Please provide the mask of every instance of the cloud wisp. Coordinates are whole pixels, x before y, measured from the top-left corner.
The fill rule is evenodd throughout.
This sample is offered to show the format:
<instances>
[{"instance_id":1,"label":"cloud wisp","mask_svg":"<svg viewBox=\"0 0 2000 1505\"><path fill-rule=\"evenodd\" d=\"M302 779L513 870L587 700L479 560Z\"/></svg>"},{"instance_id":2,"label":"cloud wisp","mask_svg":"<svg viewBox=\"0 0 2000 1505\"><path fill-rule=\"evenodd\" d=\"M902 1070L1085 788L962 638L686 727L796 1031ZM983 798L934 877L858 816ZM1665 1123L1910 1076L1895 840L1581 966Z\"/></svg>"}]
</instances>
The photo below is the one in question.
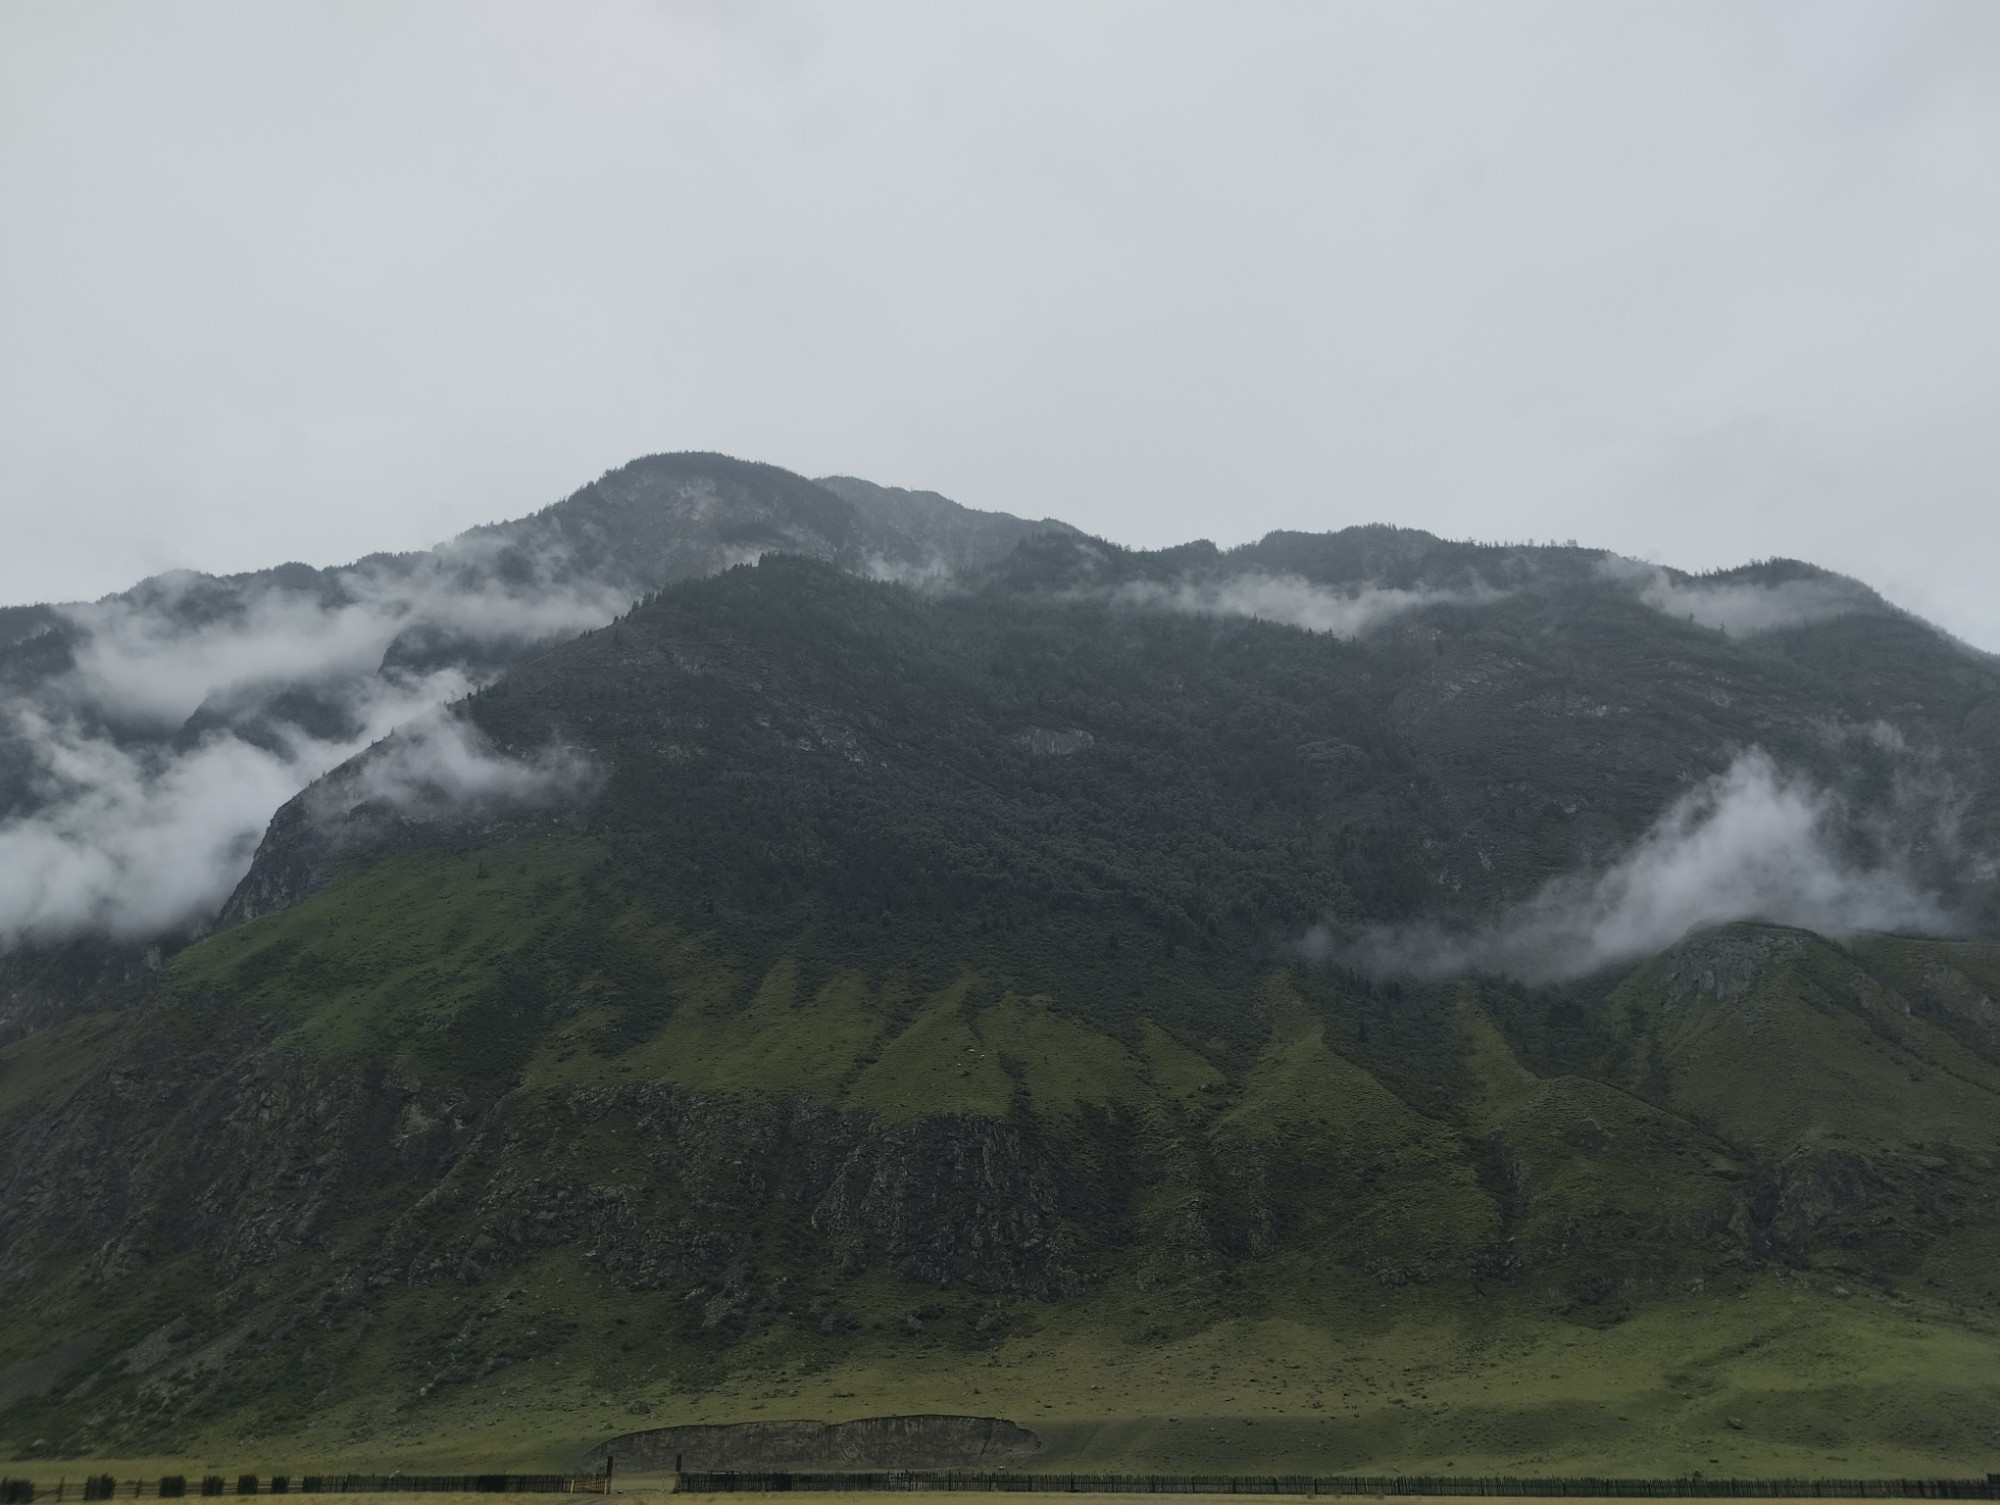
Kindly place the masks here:
<instances>
[{"instance_id":1,"label":"cloud wisp","mask_svg":"<svg viewBox=\"0 0 2000 1505\"><path fill-rule=\"evenodd\" d=\"M125 722L176 727L206 703L232 706L258 690L375 672L398 639L420 633L471 646L517 645L563 637L604 625L629 604L622 594L592 582L566 582L563 560L522 555L512 580L496 543L471 536L453 541L426 555L358 565L301 588L263 582L241 591L192 572L155 578L138 591L60 610L79 637L72 672L49 690L69 704ZM228 592L218 609L209 602L220 591Z\"/></svg>"},{"instance_id":2,"label":"cloud wisp","mask_svg":"<svg viewBox=\"0 0 2000 1505\"><path fill-rule=\"evenodd\" d=\"M123 596L62 610L72 647L70 667L19 692L0 718L0 774L11 774L14 809L0 813L0 950L92 933L130 941L186 929L213 914L246 870L273 811L309 784L376 743L384 744L358 771L357 795L425 816L496 802L548 798L579 787L581 760L555 752L523 759L497 753L466 722L440 712L497 673L489 655L604 625L627 603L591 580L577 580L561 557L501 556L503 545L470 538L421 556L365 562L340 573L235 583L192 574L158 578Z\"/></svg>"},{"instance_id":3,"label":"cloud wisp","mask_svg":"<svg viewBox=\"0 0 2000 1505\"><path fill-rule=\"evenodd\" d=\"M1279 623L1344 639L1358 638L1409 612L1433 605L1478 605L1498 599L1505 593L1493 589L1436 590L1364 585L1348 591L1318 584L1296 576L1251 572L1210 581L1128 582L1111 591L1111 600L1120 606L1210 617L1242 617Z\"/></svg>"},{"instance_id":4,"label":"cloud wisp","mask_svg":"<svg viewBox=\"0 0 2000 1505\"><path fill-rule=\"evenodd\" d=\"M1656 611L1738 637L1817 624L1866 610L1874 600L1873 594L1857 583L1838 577L1798 578L1767 582L1738 579L1677 579L1662 568L1623 558L1606 558L1603 573L1635 586L1639 600Z\"/></svg>"},{"instance_id":5,"label":"cloud wisp","mask_svg":"<svg viewBox=\"0 0 2000 1505\"><path fill-rule=\"evenodd\" d=\"M1304 942L1308 955L1372 974L1430 980L1483 971L1537 984L1571 979L1654 954L1702 926L1757 919L1837 936L1864 931L1950 933L1951 913L1892 855L1871 864L1845 854L1837 830L1843 814L1839 801L1803 777L1787 774L1762 750L1753 750L1675 801L1628 853L1598 874L1563 876L1485 925L1460 933L1432 924L1378 928L1344 941L1321 928Z\"/></svg>"},{"instance_id":6,"label":"cloud wisp","mask_svg":"<svg viewBox=\"0 0 2000 1505\"><path fill-rule=\"evenodd\" d=\"M556 745L527 756L510 756L497 750L476 726L440 707L409 719L357 765L353 791L362 800L382 801L412 815L436 817L467 809L531 803L580 791L590 783L593 771L589 761L575 749Z\"/></svg>"},{"instance_id":7,"label":"cloud wisp","mask_svg":"<svg viewBox=\"0 0 2000 1505\"><path fill-rule=\"evenodd\" d=\"M33 807L0 823L0 949L94 933L122 940L143 939L179 929L215 911L245 871L271 814L283 801L404 719L465 688L464 677L452 672L381 691L363 710L365 730L355 738L327 742L295 731L257 743L222 729L187 746L128 746L30 708L13 714L13 738L35 763Z\"/></svg>"}]
</instances>

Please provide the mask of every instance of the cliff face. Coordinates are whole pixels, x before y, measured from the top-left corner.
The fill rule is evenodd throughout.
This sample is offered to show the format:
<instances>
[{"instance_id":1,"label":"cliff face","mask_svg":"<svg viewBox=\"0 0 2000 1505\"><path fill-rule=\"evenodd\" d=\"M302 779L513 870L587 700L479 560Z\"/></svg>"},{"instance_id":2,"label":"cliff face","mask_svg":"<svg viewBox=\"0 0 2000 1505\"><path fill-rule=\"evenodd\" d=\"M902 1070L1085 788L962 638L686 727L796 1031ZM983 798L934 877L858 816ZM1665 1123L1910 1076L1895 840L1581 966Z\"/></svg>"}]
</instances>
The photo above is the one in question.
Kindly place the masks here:
<instances>
[{"instance_id":1,"label":"cliff face","mask_svg":"<svg viewBox=\"0 0 2000 1505\"><path fill-rule=\"evenodd\" d=\"M550 1249L587 1248L596 1269L635 1292L704 1286L697 1326L738 1331L789 1301L758 1275L760 1229L782 1229L828 1276L884 1268L916 1283L1056 1298L1080 1289L1079 1256L1113 1230L1072 1226L1097 1203L1073 1154L1022 1127L975 1117L937 1116L902 1125L796 1098L760 1102L648 1083L511 1095L495 1103L382 1065L335 1064L286 1042L269 1020L208 1014L191 1041L186 1017L139 1025L92 1064L86 1079L29 1105L11 1122L0 1179L8 1210L0 1289L13 1294L113 1287L181 1258L199 1258L223 1284L300 1253L335 1257L340 1280L474 1283L502 1278ZM343 1219L374 1228L357 1243Z\"/></svg>"}]
</instances>

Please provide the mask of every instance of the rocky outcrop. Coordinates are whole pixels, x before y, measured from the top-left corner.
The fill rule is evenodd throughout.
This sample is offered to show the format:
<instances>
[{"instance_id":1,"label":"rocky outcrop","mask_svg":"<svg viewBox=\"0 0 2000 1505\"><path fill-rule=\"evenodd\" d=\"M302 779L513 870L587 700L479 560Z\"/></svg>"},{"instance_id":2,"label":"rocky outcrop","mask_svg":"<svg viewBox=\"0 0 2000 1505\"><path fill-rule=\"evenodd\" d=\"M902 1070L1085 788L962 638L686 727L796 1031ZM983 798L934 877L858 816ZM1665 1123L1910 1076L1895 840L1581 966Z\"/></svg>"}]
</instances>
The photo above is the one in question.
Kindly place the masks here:
<instances>
[{"instance_id":1,"label":"rocky outcrop","mask_svg":"<svg viewBox=\"0 0 2000 1505\"><path fill-rule=\"evenodd\" d=\"M275 812L254 855L252 865L223 906L217 921L218 927L229 926L289 908L323 888L333 873L334 830L315 818L313 791L309 790L291 798Z\"/></svg>"},{"instance_id":2,"label":"rocky outcrop","mask_svg":"<svg viewBox=\"0 0 2000 1505\"><path fill-rule=\"evenodd\" d=\"M762 1469L921 1469L1001 1467L1027 1462L1043 1448L1036 1433L1003 1419L956 1415L895 1415L832 1423L803 1420L665 1427L629 1433L599 1444L586 1455L587 1464L600 1468L608 1461L628 1472L757 1470Z\"/></svg>"},{"instance_id":3,"label":"rocky outcrop","mask_svg":"<svg viewBox=\"0 0 2000 1505\"><path fill-rule=\"evenodd\" d=\"M404 1188L427 1186L451 1163L467 1132L464 1098L453 1089L423 1088L386 1066L357 1069L287 1047L271 1023L237 1015L204 1016L183 1003L184 1019L149 1004L134 1007L131 1041L81 1084L8 1120L0 1137L0 1203L8 1212L0 1237L0 1300L24 1288L112 1285L177 1256L200 1254L224 1280L295 1255L324 1251L327 1221L392 1201Z\"/></svg>"},{"instance_id":4,"label":"rocky outcrop","mask_svg":"<svg viewBox=\"0 0 2000 1505\"><path fill-rule=\"evenodd\" d=\"M1798 1149L1758 1178L1743 1193L1734 1230L1760 1257L1796 1259L1816 1247L1858 1245L1868 1237L1863 1228L1872 1209L1890 1200L1893 1189L1880 1168L1855 1150L1812 1147ZM1905 1176L1917 1174L1917 1169L1905 1161L1901 1168Z\"/></svg>"},{"instance_id":5,"label":"rocky outcrop","mask_svg":"<svg viewBox=\"0 0 2000 1505\"><path fill-rule=\"evenodd\" d=\"M648 1084L479 1098L449 1084L416 1082L392 1064L341 1062L298 1047L276 1023L180 1000L171 1008L137 1004L128 1014L129 1041L82 1082L8 1116L0 1131L0 1301L110 1293L175 1261L197 1256L222 1285L293 1261L278 1307L298 1311L329 1298L345 1309L390 1286L479 1287L558 1249L575 1249L626 1290L684 1292L687 1329L727 1342L782 1314L811 1323L827 1315L769 1268L762 1231L779 1226L827 1281L878 1269L926 1284L1055 1299L1082 1289L1088 1206L1101 1196L1061 1147L1025 1127L977 1117L941 1116L901 1125L799 1099L740 1098ZM568 1167L566 1150L609 1134L639 1153L622 1176ZM477 1372L484 1358L468 1351L443 1368Z\"/></svg>"},{"instance_id":6,"label":"rocky outcrop","mask_svg":"<svg viewBox=\"0 0 2000 1505\"><path fill-rule=\"evenodd\" d=\"M1697 932L1668 950L1661 962L1664 999L1671 1005L1690 1005L1707 1000L1739 1005L1771 969L1804 959L1817 943L1803 932L1771 926L1741 923Z\"/></svg>"},{"instance_id":7,"label":"rocky outcrop","mask_svg":"<svg viewBox=\"0 0 2000 1505\"><path fill-rule=\"evenodd\" d=\"M0 1305L55 1302L83 1311L129 1307L128 1326L163 1323L152 1359L113 1350L8 1376L16 1395L89 1390L98 1426L143 1429L224 1404L233 1371L284 1351L303 1395L337 1380L344 1353L394 1293L429 1288L451 1323L398 1348L403 1386L419 1398L480 1378L533 1352L535 1341L490 1320L523 1270L564 1249L630 1293L666 1292L685 1340L707 1347L743 1340L778 1319L839 1336L858 1324L837 1293L844 1278L882 1270L926 1286L1055 1299L1083 1289L1084 1243L1102 1241L1085 1208L1101 1197L1064 1149L1026 1126L956 1115L899 1124L798 1099L741 1098L652 1084L477 1096L445 1083L420 1083L390 1063L334 1060L301 1046L275 1022L182 999L127 1011L127 1042L84 1079L0 1119ZM203 1300L190 1308L160 1282L198 1262ZM633 1149L614 1170L575 1153L610 1138ZM963 1439L906 1455L949 1461L966 1455ZM771 1260L771 1229L786 1229L792 1272Z\"/></svg>"},{"instance_id":8,"label":"rocky outcrop","mask_svg":"<svg viewBox=\"0 0 2000 1505\"><path fill-rule=\"evenodd\" d=\"M798 1098L746 1100L650 1084L517 1102L489 1122L446 1184L414 1203L383 1240L383 1253L401 1279L474 1281L493 1276L550 1247L581 1245L597 1268L633 1290L688 1289L702 1328L736 1336L755 1328L789 1299L765 1283L754 1230L779 1223L811 1242L829 1276L882 1268L932 1287L962 1285L999 1293L1057 1298L1082 1289L1077 1213L1090 1195L1060 1149L1006 1122L944 1114L901 1126ZM632 1141L646 1147L646 1174L631 1182L582 1181L544 1174L542 1145L585 1141L611 1123L630 1123Z\"/></svg>"}]
</instances>

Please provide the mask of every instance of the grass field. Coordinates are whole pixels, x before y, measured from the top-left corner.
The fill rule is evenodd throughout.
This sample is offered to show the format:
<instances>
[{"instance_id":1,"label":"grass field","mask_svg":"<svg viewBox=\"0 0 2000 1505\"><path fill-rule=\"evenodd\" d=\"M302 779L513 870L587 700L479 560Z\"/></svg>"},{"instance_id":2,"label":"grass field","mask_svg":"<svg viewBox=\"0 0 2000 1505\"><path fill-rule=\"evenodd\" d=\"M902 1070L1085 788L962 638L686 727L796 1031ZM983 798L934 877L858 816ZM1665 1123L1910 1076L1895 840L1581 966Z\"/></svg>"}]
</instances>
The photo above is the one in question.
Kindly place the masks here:
<instances>
[{"instance_id":1,"label":"grass field","mask_svg":"<svg viewBox=\"0 0 2000 1505\"><path fill-rule=\"evenodd\" d=\"M560 1353L463 1390L416 1414L361 1399L313 1416L301 1430L281 1437L211 1432L176 1456L14 1464L38 1477L260 1472L570 1470L589 1446L628 1430L685 1423L943 1413L1003 1416L1039 1433L1046 1446L1028 1468L1085 1472L1346 1473L1675 1476L1983 1477L2000 1456L2000 1336L1928 1319L1910 1302L1835 1290L1808 1277L1764 1275L1733 1290L1689 1295L1602 1330L1554 1323L1535 1313L1442 1321L1413 1297L1387 1293L1374 1313L1335 1326L1305 1317L1216 1321L1176 1336L1140 1297L1115 1315L1100 1301L1027 1310L1009 1337L981 1355L885 1337L819 1367L787 1357L764 1371L751 1365L698 1394L679 1391L642 1370L601 1372L591 1386Z\"/></svg>"},{"instance_id":2,"label":"grass field","mask_svg":"<svg viewBox=\"0 0 2000 1505\"><path fill-rule=\"evenodd\" d=\"M676 1505L728 1505L732 1502L794 1500L802 1497L795 1492L684 1492L673 1489L670 1481L639 1480L631 1487L615 1487L609 1496L628 1505L657 1505L670 1500ZM880 1505L887 1500L902 1505L941 1505L966 1499L966 1491L816 1491L803 1496L821 1505ZM495 1500L495 1494L438 1491L412 1495L322 1492L308 1497L318 1505L381 1505L388 1500L419 1499L445 1505L468 1505ZM1249 1498L1300 1499L1315 1497L1304 1493L1255 1495L1186 1493L1170 1495L1108 1492L1090 1494L1089 1499L1109 1505L1170 1499L1192 1505L1212 1505ZM1614 1497L1509 1495L1503 1498L1528 1502L1560 1499L1568 1505L1630 1505L1629 1501ZM1426 1495L1419 1497L1429 1505L1489 1505L1494 1496L1462 1495ZM990 1492L995 1501L1013 1498L1077 1498L1073 1492L1008 1492ZM576 1496L538 1495L508 1497L533 1500L557 1500ZM1841 1496L1822 1496L1825 1505L1846 1505ZM80 1484L73 1483L64 1498L80 1499ZM41 1491L53 1487L37 1475L35 1482ZM1344 1497L1384 1499L1390 1495Z\"/></svg>"},{"instance_id":3,"label":"grass field","mask_svg":"<svg viewBox=\"0 0 2000 1505\"><path fill-rule=\"evenodd\" d=\"M875 1492L815 1492L807 1498L830 1505L856 1505L888 1499L920 1505L937 1505L964 1500L964 1493L910 1491L887 1495ZM620 1490L617 1496L629 1501L665 1501L671 1492L675 1505L723 1505L735 1501L797 1499L797 1495L737 1493L711 1494L688 1492ZM1312 1497L1304 1494L1251 1496L1239 1494L1179 1494L1168 1496L1149 1493L1106 1493L1089 1495L1090 1500L1111 1505L1121 1502L1156 1501L1166 1498L1195 1505L1217 1505L1224 1501L1240 1501L1247 1498L1300 1499ZM1578 1495L1554 1496L1506 1496L1507 1499L1529 1501L1561 1499L1573 1505L1629 1505L1629 1501ZM1491 1505L1492 1496L1427 1495L1420 1497L1430 1505ZM1011 1491L993 1498L1003 1499L1015 1497ZM1384 1499L1388 1495L1346 1497ZM1839 1497L1820 1497L1832 1505ZM1076 1498L1064 1490L1061 1497Z\"/></svg>"},{"instance_id":4,"label":"grass field","mask_svg":"<svg viewBox=\"0 0 2000 1505\"><path fill-rule=\"evenodd\" d=\"M1599 1011L1631 1022L1631 1051L1602 1080L1562 1067L1583 1050L1541 1037L1468 984L1431 1012L1332 1006L1288 972L1243 983L1263 1043L1203 1055L1149 1019L1116 1034L969 968L926 977L819 953L805 939L752 959L679 922L585 899L583 842L500 843L479 853L414 856L211 940L175 962L193 1031L233 1010L290 1021L311 1082L442 1084L429 1114L485 1114L435 1183L402 1171L392 1143L330 1188L324 1246L217 1286L202 1250L136 1265L125 1287L80 1286L53 1316L26 1299L0 1310L0 1359L33 1361L80 1334L141 1357L166 1314L191 1312L187 1396L160 1398L155 1370L106 1373L153 1410L115 1433L90 1393L13 1412L8 1446L37 1476L569 1469L605 1438L651 1426L944 1413L1003 1417L1037 1432L1037 1467L1075 1471L1982 1477L2000 1461L2000 1229L1989 1181L2000 1072L1851 958L1790 932L1740 926L1707 942L1705 967L1753 978L1731 997L1682 995L1664 974ZM995 1281L921 1281L811 1242L813 1197L766 1195L749 1180L706 1167L760 1113L830 1105L896 1132L944 1112L993 1124L1029 1110L1085 1184L1130 1192L1069 1295ZM491 1269L449 1263L413 1276L407 1252L367 1263L386 1226L409 1218L430 1246L457 1252L545 1186L633 1189L635 1248L681 1238L686 1225L737 1238L765 1314L726 1333L695 1326L723 1260L691 1242L675 1276L638 1282L592 1263L598 1241L625 1237L564 1209L550 1237L508 1242ZM672 995L672 1011L617 996L599 970L584 969L532 1028L510 1026L509 930L599 915L572 949L622 958ZM62 1102L100 1069L119 1016L84 1016L0 1051L0 1112ZM1755 1173L1821 1221L1787 1258L1756 1258L1718 1217ZM293 1280L344 1262L372 1271L366 1298L264 1341ZM702 1100L668 1159L629 1120L669 1086ZM1125 1151L1084 1131L1096 1113L1129 1109L1136 1143L1125 1180L1081 1173ZM1415 1070L1391 1046L1450 1073L1456 1118L1431 1117ZM172 1168L229 1141L227 1115L175 1154L153 1155ZM289 1090L283 1071L236 1081L230 1105ZM1621 1083L1644 1077L1657 1043L1664 1082L1650 1098ZM268 1134L243 1140L248 1178L263 1164ZM778 1158L761 1175L803 1177L806 1157ZM186 1197L163 1177L164 1231ZM1943 965L1930 952L1896 962L1914 975ZM145 1461L92 1457L97 1450L167 1451ZM1198 1204L1212 1230L1186 1235L1182 1215ZM1020 1177L991 1200L1040 1195Z\"/></svg>"}]
</instances>

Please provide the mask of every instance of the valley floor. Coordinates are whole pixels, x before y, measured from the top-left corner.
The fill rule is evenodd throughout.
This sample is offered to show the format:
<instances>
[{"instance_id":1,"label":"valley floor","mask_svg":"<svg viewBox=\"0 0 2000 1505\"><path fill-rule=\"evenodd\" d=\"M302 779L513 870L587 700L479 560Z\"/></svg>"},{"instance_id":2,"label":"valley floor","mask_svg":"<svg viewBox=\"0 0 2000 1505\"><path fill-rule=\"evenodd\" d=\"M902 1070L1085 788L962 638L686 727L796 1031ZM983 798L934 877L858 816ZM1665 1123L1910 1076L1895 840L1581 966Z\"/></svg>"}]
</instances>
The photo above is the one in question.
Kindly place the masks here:
<instances>
[{"instance_id":1,"label":"valley floor","mask_svg":"<svg viewBox=\"0 0 2000 1505\"><path fill-rule=\"evenodd\" d=\"M1446 1320L1388 1292L1376 1316L1333 1328L1299 1320L1218 1321L1177 1340L1118 1339L1096 1303L1050 1309L984 1354L911 1344L811 1369L784 1358L760 1372L752 1355L736 1376L700 1393L677 1392L643 1373L599 1373L593 1383L524 1365L415 1412L362 1401L314 1417L293 1437L204 1434L180 1458L14 1463L11 1473L152 1477L173 1472L568 1470L594 1445L626 1431L680 1424L929 1413L999 1415L1037 1432L1045 1449L1022 1469L1183 1473L1441 1473L1570 1476L1984 1477L2000 1457L2000 1331L1967 1313L1947 1323L1914 1300L1843 1288L1810 1276L1757 1275L1731 1291L1675 1298L1601 1330L1524 1315Z\"/></svg>"}]
</instances>

